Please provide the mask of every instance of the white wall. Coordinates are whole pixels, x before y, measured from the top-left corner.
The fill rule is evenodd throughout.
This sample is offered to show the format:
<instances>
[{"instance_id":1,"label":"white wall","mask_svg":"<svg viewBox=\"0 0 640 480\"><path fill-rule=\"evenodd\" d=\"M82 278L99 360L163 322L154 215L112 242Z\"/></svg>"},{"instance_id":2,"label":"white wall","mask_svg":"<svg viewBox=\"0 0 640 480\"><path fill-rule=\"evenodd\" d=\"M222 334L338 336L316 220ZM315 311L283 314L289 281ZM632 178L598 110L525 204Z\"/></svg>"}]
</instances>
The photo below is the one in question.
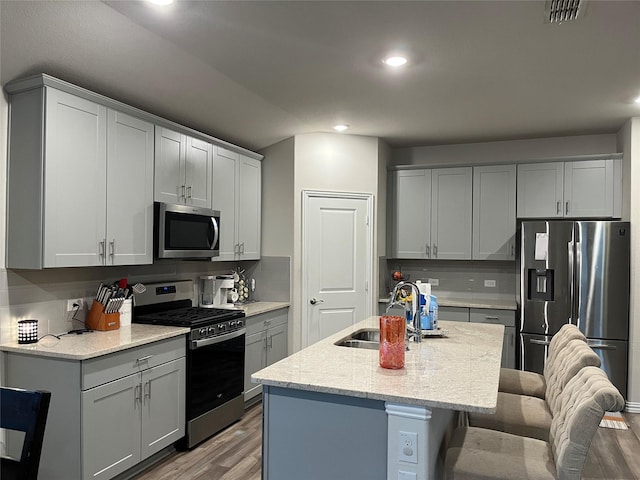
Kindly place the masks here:
<instances>
[{"instance_id":1,"label":"white wall","mask_svg":"<svg viewBox=\"0 0 640 480\"><path fill-rule=\"evenodd\" d=\"M616 137L616 134L596 135L560 137L480 143L402 148L393 151L393 165L458 165L503 163L533 161L573 156L599 154L608 154L617 152Z\"/></svg>"},{"instance_id":2,"label":"white wall","mask_svg":"<svg viewBox=\"0 0 640 480\"><path fill-rule=\"evenodd\" d=\"M294 351L298 350L302 345L302 254L301 236L302 224L302 190L320 190L346 192L369 193L376 196L378 192L378 138L326 133L315 133L295 136L295 145L294 233L294 248L292 282L293 286L292 305L292 313L293 323L291 331ZM373 261L374 273L373 279L377 279L377 261ZM374 259L377 259L376 248L374 244ZM377 287L371 291L377 293Z\"/></svg>"},{"instance_id":3,"label":"white wall","mask_svg":"<svg viewBox=\"0 0 640 480\"><path fill-rule=\"evenodd\" d=\"M636 207L640 204L640 116L629 120L618 134L619 149L624 153L623 166L623 218L631 221L631 260L630 264L631 278L630 307L629 356L628 363L629 367L628 378L627 409L635 413L640 413L640 235L637 230L640 226L640 209ZM630 205L637 205L633 210Z\"/></svg>"}]
</instances>

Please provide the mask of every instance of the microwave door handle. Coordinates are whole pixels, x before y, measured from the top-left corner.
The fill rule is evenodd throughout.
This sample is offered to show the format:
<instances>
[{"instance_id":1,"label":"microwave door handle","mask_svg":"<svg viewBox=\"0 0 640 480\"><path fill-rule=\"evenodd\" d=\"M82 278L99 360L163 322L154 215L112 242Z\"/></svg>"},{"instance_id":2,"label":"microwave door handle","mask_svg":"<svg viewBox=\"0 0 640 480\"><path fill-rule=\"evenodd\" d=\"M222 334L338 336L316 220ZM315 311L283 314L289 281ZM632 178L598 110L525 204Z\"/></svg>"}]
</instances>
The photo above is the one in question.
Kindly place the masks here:
<instances>
[{"instance_id":1,"label":"microwave door handle","mask_svg":"<svg viewBox=\"0 0 640 480\"><path fill-rule=\"evenodd\" d=\"M216 244L218 243L219 233L219 229L218 224L215 217L211 217L211 223L214 235L212 243L210 245L210 249L213 249Z\"/></svg>"}]
</instances>

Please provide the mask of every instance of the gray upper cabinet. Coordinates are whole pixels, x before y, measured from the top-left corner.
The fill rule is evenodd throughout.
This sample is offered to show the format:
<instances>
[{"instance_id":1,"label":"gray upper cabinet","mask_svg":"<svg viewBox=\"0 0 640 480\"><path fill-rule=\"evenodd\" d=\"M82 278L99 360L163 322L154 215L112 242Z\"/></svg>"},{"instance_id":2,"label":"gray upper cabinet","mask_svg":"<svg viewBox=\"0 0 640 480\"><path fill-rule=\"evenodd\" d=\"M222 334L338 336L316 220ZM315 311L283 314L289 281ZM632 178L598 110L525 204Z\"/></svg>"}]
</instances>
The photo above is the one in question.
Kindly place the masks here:
<instances>
[{"instance_id":1,"label":"gray upper cabinet","mask_svg":"<svg viewBox=\"0 0 640 480\"><path fill-rule=\"evenodd\" d=\"M8 268L36 268L138 264L152 263L153 145L153 125L149 123L80 97L49 87L41 87L11 94L10 143L8 176L7 263Z\"/></svg>"},{"instance_id":2,"label":"gray upper cabinet","mask_svg":"<svg viewBox=\"0 0 640 480\"><path fill-rule=\"evenodd\" d=\"M462 167L460 168L445 168L432 170L431 245L431 259L471 259L472 241L472 167Z\"/></svg>"},{"instance_id":3,"label":"gray upper cabinet","mask_svg":"<svg viewBox=\"0 0 640 480\"><path fill-rule=\"evenodd\" d=\"M390 230L390 242L393 247L392 256L396 258L419 259L425 259L429 258L431 239L431 209L430 205L431 193L431 170L400 170L393 173L390 187L391 211L389 226Z\"/></svg>"},{"instance_id":4,"label":"gray upper cabinet","mask_svg":"<svg viewBox=\"0 0 640 480\"><path fill-rule=\"evenodd\" d=\"M213 261L256 260L260 258L261 204L261 162L216 145L214 163L214 185L213 208L220 211L220 255Z\"/></svg>"},{"instance_id":5,"label":"gray upper cabinet","mask_svg":"<svg viewBox=\"0 0 640 480\"><path fill-rule=\"evenodd\" d=\"M621 159L604 159L599 160L572 161L518 165L517 212L518 218L587 218L591 217L602 218L620 218L621 192Z\"/></svg>"},{"instance_id":6,"label":"gray upper cabinet","mask_svg":"<svg viewBox=\"0 0 640 480\"><path fill-rule=\"evenodd\" d=\"M213 149L212 144L164 127L156 126L155 147L155 201L177 204L184 204L208 208L212 208L213 170Z\"/></svg>"},{"instance_id":7,"label":"gray upper cabinet","mask_svg":"<svg viewBox=\"0 0 640 480\"><path fill-rule=\"evenodd\" d=\"M473 246L472 259L477 260L515 260L516 204L516 165L497 165L495 166L482 166L473 168Z\"/></svg>"},{"instance_id":8,"label":"gray upper cabinet","mask_svg":"<svg viewBox=\"0 0 640 480\"><path fill-rule=\"evenodd\" d=\"M394 258L437 259L471 259L472 167L455 168L407 170L396 171L393 175L391 189L392 206L390 235Z\"/></svg>"}]
</instances>

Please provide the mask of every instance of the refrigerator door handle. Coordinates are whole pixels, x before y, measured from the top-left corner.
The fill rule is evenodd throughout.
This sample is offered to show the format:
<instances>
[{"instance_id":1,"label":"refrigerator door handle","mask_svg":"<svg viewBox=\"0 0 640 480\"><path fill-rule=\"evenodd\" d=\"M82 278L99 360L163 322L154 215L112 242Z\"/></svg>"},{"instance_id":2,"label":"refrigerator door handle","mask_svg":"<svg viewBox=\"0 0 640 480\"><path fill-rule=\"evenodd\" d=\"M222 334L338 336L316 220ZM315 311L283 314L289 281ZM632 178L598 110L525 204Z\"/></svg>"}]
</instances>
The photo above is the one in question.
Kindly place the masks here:
<instances>
[{"instance_id":1,"label":"refrigerator door handle","mask_svg":"<svg viewBox=\"0 0 640 480\"><path fill-rule=\"evenodd\" d=\"M618 348L614 345L606 344L601 344L588 342L588 345L594 350L615 350Z\"/></svg>"},{"instance_id":2,"label":"refrigerator door handle","mask_svg":"<svg viewBox=\"0 0 640 480\"><path fill-rule=\"evenodd\" d=\"M568 321L570 323L576 323L573 318L575 309L573 303L573 299L575 299L575 294L574 290L575 286L574 279L575 253L575 244L572 237L572 240L567 244L568 252L568 282L569 298L571 299L570 314Z\"/></svg>"},{"instance_id":3,"label":"refrigerator door handle","mask_svg":"<svg viewBox=\"0 0 640 480\"><path fill-rule=\"evenodd\" d=\"M547 346L551 345L550 344L550 341L548 340L530 339L530 343L538 345Z\"/></svg>"}]
</instances>

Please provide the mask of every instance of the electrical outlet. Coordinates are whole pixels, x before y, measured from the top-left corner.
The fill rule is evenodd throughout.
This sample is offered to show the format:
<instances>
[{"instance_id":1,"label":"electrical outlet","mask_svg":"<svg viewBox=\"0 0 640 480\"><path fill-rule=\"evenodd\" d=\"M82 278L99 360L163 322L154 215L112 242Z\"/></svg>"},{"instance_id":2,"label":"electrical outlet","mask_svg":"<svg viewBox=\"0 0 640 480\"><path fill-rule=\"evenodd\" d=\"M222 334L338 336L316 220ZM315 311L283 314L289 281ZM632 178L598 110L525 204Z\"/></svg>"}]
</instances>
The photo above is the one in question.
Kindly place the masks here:
<instances>
[{"instance_id":1,"label":"electrical outlet","mask_svg":"<svg viewBox=\"0 0 640 480\"><path fill-rule=\"evenodd\" d=\"M413 472L404 471L400 470L402 471L398 471L398 475L397 480L417 480L417 473Z\"/></svg>"},{"instance_id":2,"label":"electrical outlet","mask_svg":"<svg viewBox=\"0 0 640 480\"><path fill-rule=\"evenodd\" d=\"M399 460L411 463L418 463L417 458L417 432L410 432L400 431L398 435L398 456Z\"/></svg>"},{"instance_id":3,"label":"electrical outlet","mask_svg":"<svg viewBox=\"0 0 640 480\"><path fill-rule=\"evenodd\" d=\"M439 286L439 279L435 278L429 278L428 281L432 286Z\"/></svg>"},{"instance_id":4,"label":"electrical outlet","mask_svg":"<svg viewBox=\"0 0 640 480\"><path fill-rule=\"evenodd\" d=\"M484 286L486 287L490 287L495 288L496 286L496 280L484 280Z\"/></svg>"},{"instance_id":5,"label":"electrical outlet","mask_svg":"<svg viewBox=\"0 0 640 480\"><path fill-rule=\"evenodd\" d=\"M73 311L77 308L82 311L84 304L84 299L82 298L77 298L75 299L71 299L67 300L67 312ZM78 307L74 306L74 304L78 305Z\"/></svg>"}]
</instances>

